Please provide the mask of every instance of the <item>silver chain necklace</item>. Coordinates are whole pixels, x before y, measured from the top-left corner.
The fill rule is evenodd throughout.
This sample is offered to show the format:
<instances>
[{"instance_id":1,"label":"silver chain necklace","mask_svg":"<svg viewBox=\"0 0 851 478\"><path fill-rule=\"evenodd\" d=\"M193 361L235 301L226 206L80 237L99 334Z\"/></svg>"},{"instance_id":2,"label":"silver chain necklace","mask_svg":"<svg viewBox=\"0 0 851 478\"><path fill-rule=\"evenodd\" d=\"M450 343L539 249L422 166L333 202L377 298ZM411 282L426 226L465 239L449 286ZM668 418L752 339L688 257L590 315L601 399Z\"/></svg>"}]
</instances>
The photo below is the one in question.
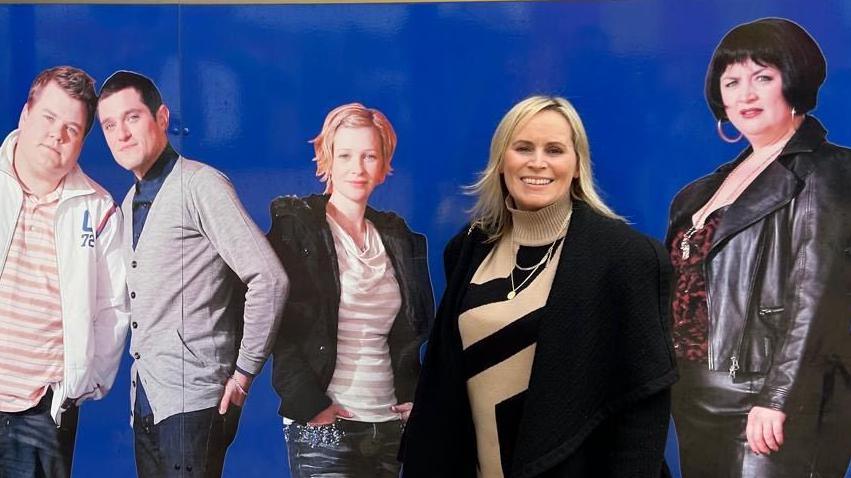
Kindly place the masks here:
<instances>
[{"instance_id":1,"label":"silver chain necklace","mask_svg":"<svg viewBox=\"0 0 851 478\"><path fill-rule=\"evenodd\" d=\"M521 267L517 262L517 258L519 251L519 246L514 255L514 262L510 274L511 289L505 297L509 300L513 300L517 295L517 291L523 287L535 274L543 264L545 269L552 259L554 250L557 243L563 243L566 237L566 233L561 238L554 241L549 247L544 255L537 263L532 266ZM515 286L514 273L515 268L521 271L531 271L519 286ZM572 209L568 214L562 227L563 232L568 227L572 213ZM512 250L514 245L513 232L512 234Z\"/></svg>"}]
</instances>

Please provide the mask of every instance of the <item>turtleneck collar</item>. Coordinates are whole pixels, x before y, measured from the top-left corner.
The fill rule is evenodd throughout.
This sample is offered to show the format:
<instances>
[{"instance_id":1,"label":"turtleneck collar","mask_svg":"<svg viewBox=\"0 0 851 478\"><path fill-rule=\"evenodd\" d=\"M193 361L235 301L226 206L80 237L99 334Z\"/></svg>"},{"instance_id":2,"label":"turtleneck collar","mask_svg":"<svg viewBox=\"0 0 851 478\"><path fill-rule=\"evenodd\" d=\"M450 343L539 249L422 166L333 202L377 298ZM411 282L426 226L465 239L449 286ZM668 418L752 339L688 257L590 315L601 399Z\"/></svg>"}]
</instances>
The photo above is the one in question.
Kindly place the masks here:
<instances>
[{"instance_id":1,"label":"turtleneck collar","mask_svg":"<svg viewBox=\"0 0 851 478\"><path fill-rule=\"evenodd\" d=\"M563 199L536 211L523 211L515 208L513 201L510 197L506 198L506 205L512 217L512 238L515 243L525 246L539 246L549 244L553 242L566 234L568 218L572 211L572 202L569 195Z\"/></svg>"}]
</instances>

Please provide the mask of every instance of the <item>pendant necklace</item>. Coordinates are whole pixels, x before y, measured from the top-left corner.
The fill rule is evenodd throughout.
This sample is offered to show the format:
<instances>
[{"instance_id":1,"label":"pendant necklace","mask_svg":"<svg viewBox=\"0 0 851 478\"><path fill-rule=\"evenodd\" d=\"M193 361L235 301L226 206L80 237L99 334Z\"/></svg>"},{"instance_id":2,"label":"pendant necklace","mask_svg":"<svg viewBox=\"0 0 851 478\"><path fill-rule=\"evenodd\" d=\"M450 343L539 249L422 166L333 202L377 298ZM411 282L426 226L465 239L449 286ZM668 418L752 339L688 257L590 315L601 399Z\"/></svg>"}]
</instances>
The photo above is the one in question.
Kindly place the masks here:
<instances>
[{"instance_id":1,"label":"pendant necklace","mask_svg":"<svg viewBox=\"0 0 851 478\"><path fill-rule=\"evenodd\" d=\"M535 275L537 271L542 265L546 268L552 258L556 243L563 243L566 237L566 233L561 238L554 241L549 247L541 259L535 265L523 267L517 263L517 256L519 252L519 246L517 252L515 252L513 268L510 273L511 290L507 293L506 298L510 300L514 299L517 295L519 290ZM515 286L514 273L514 268L523 271L531 271L518 286ZM561 229L564 231L568 226L572 213L572 209L568 214ZM513 243L513 231L512 233L512 245Z\"/></svg>"}]
</instances>

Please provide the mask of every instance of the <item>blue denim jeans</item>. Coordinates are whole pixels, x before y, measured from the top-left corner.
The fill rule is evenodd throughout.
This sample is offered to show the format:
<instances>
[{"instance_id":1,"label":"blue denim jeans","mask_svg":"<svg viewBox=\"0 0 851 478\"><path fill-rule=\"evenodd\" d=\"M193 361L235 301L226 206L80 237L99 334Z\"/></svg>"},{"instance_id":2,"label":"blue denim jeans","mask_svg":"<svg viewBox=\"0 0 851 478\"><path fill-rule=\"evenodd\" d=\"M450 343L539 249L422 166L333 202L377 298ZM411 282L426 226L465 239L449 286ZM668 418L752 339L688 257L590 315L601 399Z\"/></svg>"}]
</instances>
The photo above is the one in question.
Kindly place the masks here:
<instances>
[{"instance_id":1,"label":"blue denim jeans","mask_svg":"<svg viewBox=\"0 0 851 478\"><path fill-rule=\"evenodd\" d=\"M188 477L219 478L222 473L226 451L236 436L241 408L231 405L225 415L220 415L217 407L173 415L154 425L152 414L143 415L139 410L138 405L134 415L134 444L137 473L140 478L157 478Z\"/></svg>"},{"instance_id":2,"label":"blue denim jeans","mask_svg":"<svg viewBox=\"0 0 851 478\"><path fill-rule=\"evenodd\" d=\"M35 477L70 478L78 418L78 408L74 406L62 413L61 426L57 426L50 414L50 405L53 394L49 392L34 408L20 412L0 412L0 478L28 478Z\"/></svg>"},{"instance_id":3,"label":"blue denim jeans","mask_svg":"<svg viewBox=\"0 0 851 478\"><path fill-rule=\"evenodd\" d=\"M284 428L291 478L398 478L401 464L396 460L403 426L399 420L378 423L358 422L338 419L335 424L322 426L310 426L293 423Z\"/></svg>"}]
</instances>

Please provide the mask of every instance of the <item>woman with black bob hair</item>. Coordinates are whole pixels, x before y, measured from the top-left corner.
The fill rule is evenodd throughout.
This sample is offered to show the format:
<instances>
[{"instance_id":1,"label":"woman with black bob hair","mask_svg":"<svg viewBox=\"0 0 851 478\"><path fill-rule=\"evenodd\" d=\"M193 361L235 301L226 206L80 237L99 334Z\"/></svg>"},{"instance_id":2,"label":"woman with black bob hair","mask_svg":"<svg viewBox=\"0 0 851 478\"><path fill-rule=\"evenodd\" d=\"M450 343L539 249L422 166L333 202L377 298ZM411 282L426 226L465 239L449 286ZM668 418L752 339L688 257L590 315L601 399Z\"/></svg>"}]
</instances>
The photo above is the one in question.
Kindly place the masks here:
<instances>
[{"instance_id":1,"label":"woman with black bob hair","mask_svg":"<svg viewBox=\"0 0 851 478\"><path fill-rule=\"evenodd\" d=\"M851 403L849 396L851 361L849 314L851 307L851 150L826 142L826 129L809 113L816 105L818 91L825 78L825 61L819 46L802 27L786 19L767 18L738 26L726 34L716 49L707 72L705 91L721 139L732 143L744 137L750 145L735 160L684 187L673 200L666 240L675 269L675 285L672 296L673 338L682 380L674 387L673 413L678 433L683 478L760 477L844 477L851 452ZM740 132L734 137L722 127L727 121Z\"/></svg>"},{"instance_id":2,"label":"woman with black bob hair","mask_svg":"<svg viewBox=\"0 0 851 478\"><path fill-rule=\"evenodd\" d=\"M470 223L449 243L443 255L447 284L436 318L401 451L404 478L595 477L658 478L663 472L663 455L669 419L671 385L676 379L667 313L671 269L664 247L631 228L601 200L595 189L588 140L579 115L569 102L560 97L532 96L515 105L499 122L491 142L489 161L471 190L477 199Z\"/></svg>"}]
</instances>

